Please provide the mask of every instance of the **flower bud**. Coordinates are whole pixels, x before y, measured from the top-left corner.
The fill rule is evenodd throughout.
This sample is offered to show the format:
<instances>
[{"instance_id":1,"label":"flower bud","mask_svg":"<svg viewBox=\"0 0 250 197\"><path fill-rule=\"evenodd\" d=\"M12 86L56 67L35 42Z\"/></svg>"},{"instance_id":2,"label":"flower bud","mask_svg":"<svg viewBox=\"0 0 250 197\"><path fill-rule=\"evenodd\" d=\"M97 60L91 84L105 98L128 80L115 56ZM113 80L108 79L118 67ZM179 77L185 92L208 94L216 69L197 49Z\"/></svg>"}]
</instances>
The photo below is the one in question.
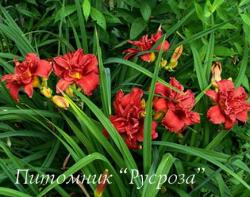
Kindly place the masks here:
<instances>
[{"instance_id":1,"label":"flower bud","mask_svg":"<svg viewBox=\"0 0 250 197\"><path fill-rule=\"evenodd\" d=\"M68 102L64 97L56 95L57 96L53 96L52 98L52 102L58 106L60 108L67 109L69 107L69 103Z\"/></svg>"},{"instance_id":2,"label":"flower bud","mask_svg":"<svg viewBox=\"0 0 250 197\"><path fill-rule=\"evenodd\" d=\"M107 178L109 173L107 169L103 172L103 173L101 177L101 179L98 185L97 186L95 191L94 194L95 197L101 197L106 187L107 183Z\"/></svg>"},{"instance_id":3,"label":"flower bud","mask_svg":"<svg viewBox=\"0 0 250 197\"><path fill-rule=\"evenodd\" d=\"M167 67L169 70L172 70L177 67L178 61L170 61Z\"/></svg>"},{"instance_id":4,"label":"flower bud","mask_svg":"<svg viewBox=\"0 0 250 197\"><path fill-rule=\"evenodd\" d=\"M42 81L41 86L43 87L47 87L48 86L47 81L48 83L48 79L46 78L42 78Z\"/></svg>"},{"instance_id":5,"label":"flower bud","mask_svg":"<svg viewBox=\"0 0 250 197\"><path fill-rule=\"evenodd\" d=\"M183 51L183 45L181 45L177 47L174 52L171 58L172 63L173 62L177 62L181 55Z\"/></svg>"},{"instance_id":6,"label":"flower bud","mask_svg":"<svg viewBox=\"0 0 250 197\"><path fill-rule=\"evenodd\" d=\"M65 90L67 91L65 91L68 96L70 97L74 97L74 89L76 88L75 84L74 84L70 86Z\"/></svg>"},{"instance_id":7,"label":"flower bud","mask_svg":"<svg viewBox=\"0 0 250 197\"><path fill-rule=\"evenodd\" d=\"M221 63L217 61L217 62L214 63L211 68L212 75L211 80L211 84L212 82L213 86L217 87L216 81L217 82L221 80L222 67Z\"/></svg>"},{"instance_id":8,"label":"flower bud","mask_svg":"<svg viewBox=\"0 0 250 197\"><path fill-rule=\"evenodd\" d=\"M161 63L161 67L165 68L167 64L167 60L166 59L162 59L160 65Z\"/></svg>"},{"instance_id":9,"label":"flower bud","mask_svg":"<svg viewBox=\"0 0 250 197\"><path fill-rule=\"evenodd\" d=\"M176 68L177 64L178 64L178 60L180 57L183 51L183 45L181 45L177 47L174 52L171 58L169 63L166 67L167 70L171 70L175 68Z\"/></svg>"},{"instance_id":10,"label":"flower bud","mask_svg":"<svg viewBox=\"0 0 250 197\"><path fill-rule=\"evenodd\" d=\"M47 98L51 98L52 96L52 90L50 88L46 87L42 87L40 91L42 95L43 95Z\"/></svg>"}]
</instances>

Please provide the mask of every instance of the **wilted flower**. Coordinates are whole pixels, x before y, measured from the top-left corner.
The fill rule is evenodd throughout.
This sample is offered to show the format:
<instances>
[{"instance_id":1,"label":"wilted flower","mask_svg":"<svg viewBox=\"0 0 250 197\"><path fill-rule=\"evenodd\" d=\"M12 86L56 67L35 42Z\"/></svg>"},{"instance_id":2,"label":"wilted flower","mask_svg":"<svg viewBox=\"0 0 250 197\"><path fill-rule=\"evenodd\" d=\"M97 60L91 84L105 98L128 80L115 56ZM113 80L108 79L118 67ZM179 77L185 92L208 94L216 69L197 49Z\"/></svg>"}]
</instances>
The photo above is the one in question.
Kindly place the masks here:
<instances>
[{"instance_id":1,"label":"wilted flower","mask_svg":"<svg viewBox=\"0 0 250 197\"><path fill-rule=\"evenodd\" d=\"M39 81L38 77L42 77L47 78L51 72L52 71L52 67L50 63L48 61L40 59L39 58L36 54L32 53L28 53L26 56L24 61L20 63L16 60L14 61L15 65L15 70L13 74L8 74L3 76L1 80L6 82L6 86L9 90L11 95L14 100L19 101L19 99L18 94L21 88L23 88L25 93L30 97L32 97L33 93L33 88L39 86Z\"/></svg>"},{"instance_id":2,"label":"wilted flower","mask_svg":"<svg viewBox=\"0 0 250 197\"><path fill-rule=\"evenodd\" d=\"M63 96L59 96L57 95L52 97L52 102L58 106L60 108L67 109L69 107L69 103Z\"/></svg>"},{"instance_id":3,"label":"wilted flower","mask_svg":"<svg viewBox=\"0 0 250 197\"><path fill-rule=\"evenodd\" d=\"M211 69L212 75L211 81L214 86L217 87L216 81L217 82L221 80L222 66L220 62L216 62L212 65Z\"/></svg>"},{"instance_id":4,"label":"wilted flower","mask_svg":"<svg viewBox=\"0 0 250 197\"><path fill-rule=\"evenodd\" d=\"M248 96L243 87L235 88L233 82L230 80L222 80L217 82L218 91L211 90L207 90L206 95L216 104L210 108L207 113L207 116L210 121L214 124L224 124L225 129L231 129L234 125L238 123L238 121L245 122L248 120L248 112L250 109L250 105L247 101Z\"/></svg>"},{"instance_id":5,"label":"wilted flower","mask_svg":"<svg viewBox=\"0 0 250 197\"><path fill-rule=\"evenodd\" d=\"M142 90L138 88L133 88L129 94L128 92L125 96L121 89L119 92L118 90L115 100L113 104L114 106L115 114L110 116L110 120L114 126L124 139L126 143L130 149L139 149L140 147L139 143L143 141L143 129L144 125L145 107L145 101L146 100L142 99L143 95L143 90ZM153 139L157 138L158 134L157 135L156 129L157 123L153 121L152 126L152 139Z\"/></svg>"},{"instance_id":6,"label":"wilted flower","mask_svg":"<svg viewBox=\"0 0 250 197\"><path fill-rule=\"evenodd\" d=\"M81 88L87 96L92 95L93 92L97 87L99 83L99 79L98 62L96 56L92 54L84 54L82 49L78 49L77 51L70 53L65 54L65 55L54 58L54 62L53 66L55 74L59 77L61 78L57 84L57 93L61 93L59 92L64 91L72 84L75 84Z\"/></svg>"},{"instance_id":7,"label":"wilted flower","mask_svg":"<svg viewBox=\"0 0 250 197\"><path fill-rule=\"evenodd\" d=\"M134 48L130 48L124 51L126 54L124 58L127 59L129 59L133 57L137 54L141 52L144 52L150 50L153 46L162 36L162 31L160 27L158 30L158 31L149 38L149 36L147 35L142 36L139 40L140 41L133 41L129 40L128 42L136 47ZM155 54L151 52L152 53L148 53L140 55L140 57L143 61L148 62L153 62L155 59ZM167 51L169 48L169 43L168 41L164 41L163 43L158 45L156 49L156 50L160 50L162 45L162 51Z\"/></svg>"},{"instance_id":8,"label":"wilted flower","mask_svg":"<svg viewBox=\"0 0 250 197\"><path fill-rule=\"evenodd\" d=\"M156 84L155 94L161 95L155 97L154 100L153 105L156 112L156 120L162 117L161 123L168 129L173 132L180 133L187 126L201 122L200 121L200 116L197 112L193 112L192 110L195 104L195 100L193 92L190 90L183 92L184 90L183 86L174 78L170 78L170 85L174 87L183 93L177 92L166 86L160 83Z\"/></svg>"}]
</instances>

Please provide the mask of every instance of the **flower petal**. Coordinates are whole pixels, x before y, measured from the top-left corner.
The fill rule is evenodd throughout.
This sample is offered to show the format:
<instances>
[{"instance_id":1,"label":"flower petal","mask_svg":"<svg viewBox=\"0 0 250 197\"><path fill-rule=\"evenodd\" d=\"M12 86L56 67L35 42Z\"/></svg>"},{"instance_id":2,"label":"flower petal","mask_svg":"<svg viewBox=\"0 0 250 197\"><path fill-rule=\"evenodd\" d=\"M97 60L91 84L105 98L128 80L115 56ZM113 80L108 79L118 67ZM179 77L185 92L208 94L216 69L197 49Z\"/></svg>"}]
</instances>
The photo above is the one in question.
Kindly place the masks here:
<instances>
[{"instance_id":1,"label":"flower petal","mask_svg":"<svg viewBox=\"0 0 250 197\"><path fill-rule=\"evenodd\" d=\"M158 45L156 49L157 50L159 50L160 52L161 48L161 46L163 51L165 52L169 49L170 45L168 41L165 40L162 45L164 45L162 46L161 45L161 44Z\"/></svg>"},{"instance_id":2,"label":"flower petal","mask_svg":"<svg viewBox=\"0 0 250 197\"><path fill-rule=\"evenodd\" d=\"M144 132L144 131L143 127L141 127L136 136L137 141L142 142L143 142L144 138L144 134L143 136Z\"/></svg>"},{"instance_id":3,"label":"flower petal","mask_svg":"<svg viewBox=\"0 0 250 197\"><path fill-rule=\"evenodd\" d=\"M226 119L226 120L224 126L224 128L228 130L232 128L233 128L235 122L236 124L237 122L238 121L234 122L232 120L228 119Z\"/></svg>"},{"instance_id":4,"label":"flower petal","mask_svg":"<svg viewBox=\"0 0 250 197\"><path fill-rule=\"evenodd\" d=\"M52 66L51 65L48 61L44 60L39 60L37 66L37 68L34 74L34 75L46 78L48 78L48 77L50 74L52 70Z\"/></svg>"},{"instance_id":5,"label":"flower petal","mask_svg":"<svg viewBox=\"0 0 250 197\"><path fill-rule=\"evenodd\" d=\"M126 54L124 57L124 59L128 60L129 59L133 58L139 51L139 50L133 48L129 48L129 49L123 51L123 53L127 53Z\"/></svg>"},{"instance_id":6,"label":"flower petal","mask_svg":"<svg viewBox=\"0 0 250 197\"><path fill-rule=\"evenodd\" d=\"M37 63L35 62L39 61L39 57L34 53L28 53L25 57L25 61L29 61L33 63Z\"/></svg>"},{"instance_id":7,"label":"flower petal","mask_svg":"<svg viewBox=\"0 0 250 197\"><path fill-rule=\"evenodd\" d=\"M181 83L174 78L175 77L170 77L170 82L169 82L171 86L172 86L182 91L184 90L184 87L180 84Z\"/></svg>"},{"instance_id":8,"label":"flower petal","mask_svg":"<svg viewBox=\"0 0 250 197\"><path fill-rule=\"evenodd\" d=\"M155 86L155 94L159 94L159 95L167 97L168 96L167 91L168 91L168 87L167 87L164 85L158 82L157 82Z\"/></svg>"},{"instance_id":9,"label":"flower petal","mask_svg":"<svg viewBox=\"0 0 250 197\"><path fill-rule=\"evenodd\" d=\"M9 89L11 97L16 101L19 102L19 99L18 94L21 87L21 86L14 83L7 83L6 85L7 89Z\"/></svg>"},{"instance_id":10,"label":"flower petal","mask_svg":"<svg viewBox=\"0 0 250 197\"><path fill-rule=\"evenodd\" d=\"M245 110L241 112L236 115L236 117L239 121L243 122L247 122L248 118L248 112L249 111Z\"/></svg>"},{"instance_id":11,"label":"flower petal","mask_svg":"<svg viewBox=\"0 0 250 197\"><path fill-rule=\"evenodd\" d=\"M200 123L200 117L199 113L195 112L191 112L193 111L189 112L188 111L188 115L185 120L185 124L188 125L196 124Z\"/></svg>"},{"instance_id":12,"label":"flower petal","mask_svg":"<svg viewBox=\"0 0 250 197\"><path fill-rule=\"evenodd\" d=\"M33 84L31 83L24 86L24 91L29 97L30 99L32 97L33 93Z\"/></svg>"},{"instance_id":13,"label":"flower petal","mask_svg":"<svg viewBox=\"0 0 250 197\"><path fill-rule=\"evenodd\" d=\"M158 134L156 130L157 124L157 122L153 121L152 124L152 130L151 135L152 139L156 139L158 136ZM142 142L143 142L144 138L144 134L143 136L144 130L142 126L136 136L137 141Z\"/></svg>"},{"instance_id":14,"label":"flower petal","mask_svg":"<svg viewBox=\"0 0 250 197\"><path fill-rule=\"evenodd\" d=\"M238 87L240 88L235 89L233 93L234 98L239 99L243 99L243 100L247 99L248 96L243 87Z\"/></svg>"},{"instance_id":15,"label":"flower petal","mask_svg":"<svg viewBox=\"0 0 250 197\"><path fill-rule=\"evenodd\" d=\"M127 145L129 149L135 149L135 150L140 148L140 147L135 137L133 137L133 138L128 136L128 137L125 138L125 142Z\"/></svg>"},{"instance_id":16,"label":"flower petal","mask_svg":"<svg viewBox=\"0 0 250 197\"><path fill-rule=\"evenodd\" d=\"M155 59L152 59L152 57L151 53L147 53L145 54L144 54L140 56L141 60L145 61L146 62L151 62Z\"/></svg>"},{"instance_id":17,"label":"flower petal","mask_svg":"<svg viewBox=\"0 0 250 197\"><path fill-rule=\"evenodd\" d=\"M7 74L3 76L2 75L1 81L5 81L9 82L13 80L14 78L14 74Z\"/></svg>"},{"instance_id":18,"label":"flower petal","mask_svg":"<svg viewBox=\"0 0 250 197\"><path fill-rule=\"evenodd\" d=\"M83 55L84 57L83 49L79 48L81 49L77 49L74 53L73 51L72 56L70 60L72 65L77 65L81 64L82 60Z\"/></svg>"},{"instance_id":19,"label":"flower petal","mask_svg":"<svg viewBox=\"0 0 250 197\"><path fill-rule=\"evenodd\" d=\"M96 56L92 54L84 54L86 55L81 55L78 60L79 61L78 63L79 67L83 69L83 72L87 74L87 73L92 72L98 73L98 62Z\"/></svg>"},{"instance_id":20,"label":"flower petal","mask_svg":"<svg viewBox=\"0 0 250 197\"><path fill-rule=\"evenodd\" d=\"M93 72L88 75L82 77L82 79L81 79L76 82L77 84L78 85L79 85L86 95L90 96L97 87L99 83L99 77L97 73L96 73Z\"/></svg>"},{"instance_id":21,"label":"flower petal","mask_svg":"<svg viewBox=\"0 0 250 197\"><path fill-rule=\"evenodd\" d=\"M113 125L119 133L123 133L127 132L125 130L125 125L126 127L125 122L126 120L123 118L119 116L115 115L111 115L110 117L110 121L111 121Z\"/></svg>"},{"instance_id":22,"label":"flower petal","mask_svg":"<svg viewBox=\"0 0 250 197\"><path fill-rule=\"evenodd\" d=\"M217 82L219 89L220 92L226 92L234 89L234 85L232 81L230 80L222 80L218 82Z\"/></svg>"},{"instance_id":23,"label":"flower petal","mask_svg":"<svg viewBox=\"0 0 250 197\"><path fill-rule=\"evenodd\" d=\"M153 121L152 124L152 139L156 139L158 137L158 133L157 133L156 129L158 125L157 122Z\"/></svg>"},{"instance_id":24,"label":"flower petal","mask_svg":"<svg viewBox=\"0 0 250 197\"><path fill-rule=\"evenodd\" d=\"M70 64L70 60L72 57L72 53L67 53L69 54L64 54L66 55L56 57L53 59L55 63L59 66L63 67L64 69L68 69L70 65L68 64Z\"/></svg>"},{"instance_id":25,"label":"flower petal","mask_svg":"<svg viewBox=\"0 0 250 197\"><path fill-rule=\"evenodd\" d=\"M224 114L221 111L218 105L214 106L213 106L208 110L207 115L208 119L214 124L220 124L225 122L226 121L225 118Z\"/></svg>"},{"instance_id":26,"label":"flower petal","mask_svg":"<svg viewBox=\"0 0 250 197\"><path fill-rule=\"evenodd\" d=\"M143 95L144 91L139 88L133 88L130 93L123 96L120 100L120 104L125 107L128 105L136 105L136 106L140 105L141 101L141 99Z\"/></svg>"},{"instance_id":27,"label":"flower petal","mask_svg":"<svg viewBox=\"0 0 250 197\"><path fill-rule=\"evenodd\" d=\"M156 33L151 35L151 39L155 42L157 42L162 36L162 32L161 28L159 28Z\"/></svg>"},{"instance_id":28,"label":"flower petal","mask_svg":"<svg viewBox=\"0 0 250 197\"><path fill-rule=\"evenodd\" d=\"M54 62L53 63L53 70L56 76L62 77L65 70L65 68L58 64Z\"/></svg>"},{"instance_id":29,"label":"flower petal","mask_svg":"<svg viewBox=\"0 0 250 197\"><path fill-rule=\"evenodd\" d=\"M178 106L182 109L192 110L193 106L194 108L195 102L195 98L194 93L190 90L188 90L183 94L176 93L176 99L177 99L179 103L178 102Z\"/></svg>"},{"instance_id":30,"label":"flower petal","mask_svg":"<svg viewBox=\"0 0 250 197\"><path fill-rule=\"evenodd\" d=\"M184 127L185 125L184 126L184 121L177 116L172 110L168 110L168 111L162 121L162 124L168 129L173 132L179 133Z\"/></svg>"},{"instance_id":31,"label":"flower petal","mask_svg":"<svg viewBox=\"0 0 250 197\"><path fill-rule=\"evenodd\" d=\"M218 98L218 93L216 91L212 90L208 90L207 89L206 94L212 101L217 102Z\"/></svg>"},{"instance_id":32,"label":"flower petal","mask_svg":"<svg viewBox=\"0 0 250 197\"><path fill-rule=\"evenodd\" d=\"M156 112L161 111L165 112L165 110L166 112L168 108L168 104L167 101L163 98L156 98L155 100L154 98L153 105L153 106Z\"/></svg>"},{"instance_id":33,"label":"flower petal","mask_svg":"<svg viewBox=\"0 0 250 197\"><path fill-rule=\"evenodd\" d=\"M122 106L121 104L121 100L124 95L123 91L121 90L119 90L116 95L115 98L114 103L113 101L114 110L116 114L122 115L123 111L124 111Z\"/></svg>"},{"instance_id":34,"label":"flower petal","mask_svg":"<svg viewBox=\"0 0 250 197\"><path fill-rule=\"evenodd\" d=\"M56 86L56 91L57 93L61 93L63 91L67 89L67 87L73 83L73 81L67 81L63 79L60 79Z\"/></svg>"}]
</instances>

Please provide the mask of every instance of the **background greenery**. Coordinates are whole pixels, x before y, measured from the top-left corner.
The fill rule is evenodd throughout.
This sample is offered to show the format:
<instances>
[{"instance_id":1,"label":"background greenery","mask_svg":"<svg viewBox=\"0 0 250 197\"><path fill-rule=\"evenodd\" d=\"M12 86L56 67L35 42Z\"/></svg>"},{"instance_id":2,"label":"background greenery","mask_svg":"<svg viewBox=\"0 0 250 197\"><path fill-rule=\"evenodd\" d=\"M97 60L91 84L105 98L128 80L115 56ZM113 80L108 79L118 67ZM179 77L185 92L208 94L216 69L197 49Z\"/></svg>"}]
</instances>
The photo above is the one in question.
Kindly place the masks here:
<instances>
[{"instance_id":1,"label":"background greenery","mask_svg":"<svg viewBox=\"0 0 250 197\"><path fill-rule=\"evenodd\" d=\"M250 71L247 66L248 64L250 37L250 0L224 0L193 1L187 0L84 0L49 0L45 1L27 0L20 1L1 0L0 15L0 75L13 71L13 58L22 59L29 52L36 52L43 58L50 58L82 47L85 52L94 53L98 56L101 82L100 87L90 99L79 93L77 99L71 102L71 109L67 111L60 111L37 91L31 100L23 95L19 104L15 103L10 97L3 83L0 86L0 196L81 196L83 192L78 185L51 185L47 186L16 184L16 168L30 168L36 173L70 174L81 171L87 174L102 173L106 168L115 176L114 183L105 190L104 196L235 196L249 196L250 171L249 167L250 129L249 123L237 126L229 132L225 132L222 127L214 126L206 121L205 114L210 104L203 91L210 85L210 67L213 61L221 61L223 65L223 78L231 77L237 86L243 85L248 92ZM112 112L112 99L118 89L129 91L132 86L144 88L146 96L152 97L152 86L156 80L168 81L169 76L174 76L187 88L191 88L196 94L196 110L202 114L202 124L187 129L181 136L167 132L164 128L157 129L160 135L156 142L152 142L147 131L143 151L130 151L107 118ZM136 58L132 61L123 60L122 51L130 46L126 43L128 39L138 39L141 35L154 33L161 24L171 47L167 54L163 54L164 59L170 57L174 48L180 44L184 44L184 52L175 71L171 73L161 69L158 74L160 55L154 66L141 62ZM130 176L119 175L119 168L139 169L141 173L193 174L198 166L206 168L205 173L196 175L196 183L192 185L164 184L159 192L154 185L147 184L140 190L135 189L140 183L139 178L134 186L128 184ZM106 139L101 133L103 126L110 133L110 140ZM91 195L96 186L85 184L86 191ZM62 168L64 160L70 154L67 171ZM147 115L145 124L150 125L151 117ZM51 82L51 88L57 82L54 77ZM147 114L151 114L151 109L148 105Z\"/></svg>"}]
</instances>

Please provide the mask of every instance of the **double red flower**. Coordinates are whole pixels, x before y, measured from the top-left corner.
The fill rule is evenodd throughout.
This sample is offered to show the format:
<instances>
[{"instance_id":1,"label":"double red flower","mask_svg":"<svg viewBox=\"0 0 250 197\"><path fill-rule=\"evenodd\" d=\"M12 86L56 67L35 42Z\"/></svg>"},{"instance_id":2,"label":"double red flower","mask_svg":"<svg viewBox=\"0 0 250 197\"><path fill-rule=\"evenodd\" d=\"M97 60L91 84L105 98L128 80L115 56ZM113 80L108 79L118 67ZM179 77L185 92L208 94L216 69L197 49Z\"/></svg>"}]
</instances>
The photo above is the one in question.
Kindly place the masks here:
<instances>
[{"instance_id":1,"label":"double red flower","mask_svg":"<svg viewBox=\"0 0 250 197\"><path fill-rule=\"evenodd\" d=\"M41 77L46 78L48 77L52 70L52 66L51 65L48 61L39 59L37 55L33 53L30 53L26 55L25 60L21 63L15 60L14 62L15 64L15 69L14 74L8 74L3 76L1 80L6 82L6 87L9 89L10 93L14 100L19 101L19 95L18 97L19 92L22 87L24 88L24 92L31 98L33 94L34 82L37 82L37 77Z\"/></svg>"},{"instance_id":2,"label":"double red flower","mask_svg":"<svg viewBox=\"0 0 250 197\"><path fill-rule=\"evenodd\" d=\"M75 84L81 88L87 96L88 95L92 95L93 92L97 87L99 83L99 79L98 62L96 56L92 54L84 54L82 49L78 49L77 51L70 53L65 54L65 55L54 58L53 68L56 75L61 78L57 84L56 88L58 93L67 89L70 85Z\"/></svg>"},{"instance_id":3,"label":"double red flower","mask_svg":"<svg viewBox=\"0 0 250 197\"><path fill-rule=\"evenodd\" d=\"M195 104L194 94L190 89L183 93L184 89L183 86L174 78L170 78L170 85L174 87L181 92L177 92L168 87L167 87L160 83L156 84L155 94L161 95L154 98L153 105L156 113L164 115L161 122L167 129L173 132L178 133L182 132L185 127L190 125L200 123L200 116L197 112L193 112L192 110Z\"/></svg>"},{"instance_id":4,"label":"double red flower","mask_svg":"<svg viewBox=\"0 0 250 197\"><path fill-rule=\"evenodd\" d=\"M230 80L222 80L218 82L217 81L218 90L217 92L213 90L207 90L206 95L216 104L210 108L207 113L207 116L210 121L214 124L224 124L225 129L231 129L234 125L238 123L238 121L245 122L248 120L248 111L250 111L250 105L247 101L248 96L243 87L235 88L233 82Z\"/></svg>"},{"instance_id":5,"label":"double red flower","mask_svg":"<svg viewBox=\"0 0 250 197\"><path fill-rule=\"evenodd\" d=\"M124 139L126 144L127 144L130 149L138 149L140 148L140 144L143 140L143 127L144 123L145 105L145 101L142 99L143 95L143 90L142 90L138 88L133 88L129 94L123 95L125 94L121 91L123 90L118 91L115 99L114 104L113 102L115 114L110 116L110 120L114 126ZM154 139L158 137L156 130L157 123L153 121L152 126L152 139Z\"/></svg>"},{"instance_id":6,"label":"double red flower","mask_svg":"<svg viewBox=\"0 0 250 197\"><path fill-rule=\"evenodd\" d=\"M141 52L147 51L151 49L156 42L162 37L162 31L160 27L158 30L158 31L149 38L149 36L147 35L142 36L139 40L140 41L133 41L129 40L128 42L136 47L134 48L130 48L126 50L123 51L123 53L126 53L125 57L123 58L128 59L129 59L133 57L137 54ZM145 61L146 62L153 62L155 58L155 54L153 53L148 53L140 55L141 60ZM158 45L156 49L156 50L160 50L162 45L163 51L167 51L169 48L169 43L168 41L164 41L163 43Z\"/></svg>"}]
</instances>

